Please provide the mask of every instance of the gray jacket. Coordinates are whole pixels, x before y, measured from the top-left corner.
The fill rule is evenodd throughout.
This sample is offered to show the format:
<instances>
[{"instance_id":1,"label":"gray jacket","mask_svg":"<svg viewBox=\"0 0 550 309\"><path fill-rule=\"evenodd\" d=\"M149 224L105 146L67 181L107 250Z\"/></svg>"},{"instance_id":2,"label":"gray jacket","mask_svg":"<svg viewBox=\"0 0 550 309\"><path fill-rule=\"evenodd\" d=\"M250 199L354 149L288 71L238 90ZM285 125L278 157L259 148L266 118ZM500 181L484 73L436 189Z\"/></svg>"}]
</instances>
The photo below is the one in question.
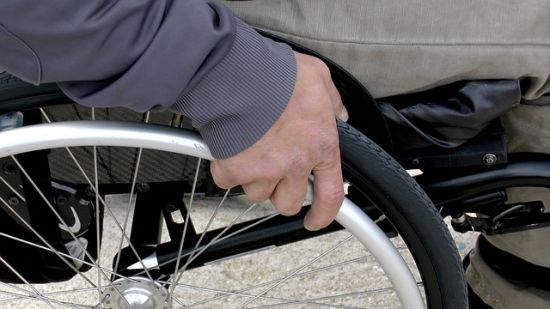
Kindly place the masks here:
<instances>
[{"instance_id":1,"label":"gray jacket","mask_svg":"<svg viewBox=\"0 0 550 309\"><path fill-rule=\"evenodd\" d=\"M67 95L80 104L98 107L124 106L137 111L158 110L170 110L190 117L217 158L225 158L236 154L254 143L266 132L281 114L292 94L296 73L295 59L289 47L266 39L238 19L224 6L213 0L97 0L85 1L63 0L8 0L0 2L0 67L33 84L56 82Z\"/></svg>"}]
</instances>

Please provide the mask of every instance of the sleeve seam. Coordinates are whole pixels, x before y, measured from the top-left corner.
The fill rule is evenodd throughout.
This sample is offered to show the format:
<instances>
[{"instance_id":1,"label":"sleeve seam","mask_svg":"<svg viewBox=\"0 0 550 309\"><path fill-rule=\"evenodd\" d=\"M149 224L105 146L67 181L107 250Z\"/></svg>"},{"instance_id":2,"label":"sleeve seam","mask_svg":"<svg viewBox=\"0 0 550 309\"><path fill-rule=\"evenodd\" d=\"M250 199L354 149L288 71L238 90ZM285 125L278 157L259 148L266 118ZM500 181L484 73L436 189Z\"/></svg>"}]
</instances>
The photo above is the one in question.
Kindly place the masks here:
<instances>
[{"instance_id":1,"label":"sleeve seam","mask_svg":"<svg viewBox=\"0 0 550 309\"><path fill-rule=\"evenodd\" d=\"M42 65L40 59L38 55L32 47L19 37L2 24L0 22L0 29L5 30L3 31L17 41L30 52L33 56L36 63L36 84L40 84L42 80Z\"/></svg>"}]
</instances>

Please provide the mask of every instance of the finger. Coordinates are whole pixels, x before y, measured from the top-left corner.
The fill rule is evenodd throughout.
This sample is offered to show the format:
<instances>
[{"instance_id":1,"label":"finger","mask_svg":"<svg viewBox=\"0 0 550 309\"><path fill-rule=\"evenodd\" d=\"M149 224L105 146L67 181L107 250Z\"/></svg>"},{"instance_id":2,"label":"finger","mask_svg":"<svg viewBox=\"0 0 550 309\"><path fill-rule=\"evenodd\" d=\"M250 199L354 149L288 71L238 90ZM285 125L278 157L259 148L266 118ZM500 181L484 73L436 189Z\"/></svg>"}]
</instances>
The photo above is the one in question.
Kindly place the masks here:
<instances>
[{"instance_id":1,"label":"finger","mask_svg":"<svg viewBox=\"0 0 550 309\"><path fill-rule=\"evenodd\" d=\"M217 186L223 189L228 189L236 186L239 185L236 180L231 177L230 176L227 171L226 171L220 166L220 162L218 161L212 161L210 164L210 170L212 177L214 181Z\"/></svg>"},{"instance_id":2,"label":"finger","mask_svg":"<svg viewBox=\"0 0 550 309\"><path fill-rule=\"evenodd\" d=\"M287 177L280 181L271 197L271 201L279 213L285 216L291 216L296 214L300 211L306 196L308 180L307 176L305 177Z\"/></svg>"},{"instance_id":3,"label":"finger","mask_svg":"<svg viewBox=\"0 0 550 309\"><path fill-rule=\"evenodd\" d=\"M337 118L342 121L347 122L349 115L346 108L344 106L340 95L339 92L333 83L330 83L331 102L333 105L334 112L336 117Z\"/></svg>"},{"instance_id":4,"label":"finger","mask_svg":"<svg viewBox=\"0 0 550 309\"><path fill-rule=\"evenodd\" d=\"M342 203L344 196L343 179L340 165L339 154L332 159L326 165L318 169L314 169L313 173L315 177L314 182L313 202L311 208L305 217L304 224L305 228L311 231L318 230L327 226L334 220Z\"/></svg>"},{"instance_id":5,"label":"finger","mask_svg":"<svg viewBox=\"0 0 550 309\"><path fill-rule=\"evenodd\" d=\"M271 181L256 181L251 183L242 185L246 195L249 200L254 203L259 203L268 200L272 196L275 189L277 185L277 182Z\"/></svg>"}]
</instances>

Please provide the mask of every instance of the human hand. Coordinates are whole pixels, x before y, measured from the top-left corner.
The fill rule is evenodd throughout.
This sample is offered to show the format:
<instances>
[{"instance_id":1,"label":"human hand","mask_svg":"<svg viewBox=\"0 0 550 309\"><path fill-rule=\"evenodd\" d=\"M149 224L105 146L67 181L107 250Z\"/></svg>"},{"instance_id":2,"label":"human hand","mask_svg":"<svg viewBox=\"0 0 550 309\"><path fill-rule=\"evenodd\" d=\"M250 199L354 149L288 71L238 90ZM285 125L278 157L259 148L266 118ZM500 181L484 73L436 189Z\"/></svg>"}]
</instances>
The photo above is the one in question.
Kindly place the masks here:
<instances>
[{"instance_id":1,"label":"human hand","mask_svg":"<svg viewBox=\"0 0 550 309\"><path fill-rule=\"evenodd\" d=\"M347 121L347 112L344 108L338 92L331 80L330 73L326 65L319 59L295 52L297 64L297 75L293 94L283 114L260 140L244 151L230 158L211 162L211 170L215 183L222 188L228 188L238 185L242 186L249 200L253 202L260 202L270 199L280 214L290 216L299 212L305 199L309 174L315 175L312 207L306 215L304 225L309 230L317 230L325 227L333 221L344 198L344 192L335 116Z\"/></svg>"}]
</instances>

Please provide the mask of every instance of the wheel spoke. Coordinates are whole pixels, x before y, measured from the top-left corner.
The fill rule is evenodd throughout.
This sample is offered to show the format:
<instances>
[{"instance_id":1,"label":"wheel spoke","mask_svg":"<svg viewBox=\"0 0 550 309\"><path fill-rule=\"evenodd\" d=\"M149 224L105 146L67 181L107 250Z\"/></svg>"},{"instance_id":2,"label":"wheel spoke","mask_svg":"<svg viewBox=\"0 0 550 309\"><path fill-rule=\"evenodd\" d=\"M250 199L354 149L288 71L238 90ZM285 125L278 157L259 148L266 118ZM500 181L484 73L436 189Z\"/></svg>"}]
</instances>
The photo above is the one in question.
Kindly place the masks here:
<instances>
[{"instance_id":1,"label":"wheel spoke","mask_svg":"<svg viewBox=\"0 0 550 309\"><path fill-rule=\"evenodd\" d=\"M38 300L43 300L38 297L32 295L28 295L29 291L23 289L14 285L10 285L2 282L0 284L17 290L27 294L21 294L0 290L0 293L11 296L11 298L0 299L0 303L17 301L21 299ZM65 293L86 292L95 291L95 288L83 288L70 291L58 291L54 292L42 293L42 297L52 296ZM47 298L50 302L74 308L93 308L93 306L90 306L73 303L61 301L51 298Z\"/></svg>"},{"instance_id":2,"label":"wheel spoke","mask_svg":"<svg viewBox=\"0 0 550 309\"><path fill-rule=\"evenodd\" d=\"M102 295L101 268L101 249L100 220L99 193L97 161L97 147L93 145L93 157L94 179L95 197L95 201L94 205L96 218L96 245L97 259L96 263L97 265L97 269L98 303L102 303ZM91 109L91 116L92 120L95 120L95 109L93 106Z\"/></svg>"},{"instance_id":3,"label":"wheel spoke","mask_svg":"<svg viewBox=\"0 0 550 309\"><path fill-rule=\"evenodd\" d=\"M15 297L3 299L0 299L0 303L19 301L22 299L25 299L35 301L40 301L45 302L46 298L43 299L39 297L28 295L24 295L2 291L0 292ZM61 305L65 307L77 308L87 308L94 309L97 307L85 305L72 303L61 301L54 299L46 299L49 301L53 304L55 303L56 304ZM47 294L43 294L46 295L47 297Z\"/></svg>"},{"instance_id":4,"label":"wheel spoke","mask_svg":"<svg viewBox=\"0 0 550 309\"><path fill-rule=\"evenodd\" d=\"M189 202L189 206L187 207L186 216L184 223L184 227L180 241L174 273L172 277L175 278L178 276L179 264L181 259L181 255L188 227L190 216L192 209L196 186L201 164L201 160L202 159L198 158L193 182L192 187L191 194ZM173 294L175 285L170 287L170 292L167 297L171 294ZM177 284L177 279L176 282Z\"/></svg>"},{"instance_id":5,"label":"wheel spoke","mask_svg":"<svg viewBox=\"0 0 550 309\"><path fill-rule=\"evenodd\" d=\"M140 165L143 148L139 148L135 166L134 167L134 171L132 179L131 189L125 217L123 225L122 234L126 236L126 231L130 213L132 213L134 209L133 199L135 190L136 183ZM119 263L121 254L117 254L116 260L114 266L113 270L118 270ZM115 252L120 252L122 248L124 238L121 237L118 247L118 250ZM149 123L150 112L146 112L144 123Z\"/></svg>"},{"instance_id":6,"label":"wheel spoke","mask_svg":"<svg viewBox=\"0 0 550 309\"><path fill-rule=\"evenodd\" d=\"M66 147L65 149L67 150L73 161L76 165L86 180L88 184L92 189L96 197L112 219L117 227L121 232L124 230L122 226L118 220L110 207L96 190L90 179L84 171L82 167L75 157L71 150ZM127 242L131 250L140 263L149 279L152 280L152 276L150 274L148 270L145 266L135 247L130 240L127 235L123 231L122 236Z\"/></svg>"},{"instance_id":7,"label":"wheel spoke","mask_svg":"<svg viewBox=\"0 0 550 309\"><path fill-rule=\"evenodd\" d=\"M227 231L231 227L245 214L250 210L254 208L258 204L253 204L243 212L236 218L230 224L208 243L182 255L184 257L191 255L198 252L201 253L209 247L227 239L237 234L247 230L272 218L278 215L275 214L265 217L260 220L242 228L232 233L222 237ZM174 257L163 262L157 265L157 267L161 267L173 262L177 259ZM137 276L141 275L145 272L141 271L143 272L136 273ZM175 282L174 280L170 282Z\"/></svg>"},{"instance_id":8,"label":"wheel spoke","mask_svg":"<svg viewBox=\"0 0 550 309\"><path fill-rule=\"evenodd\" d=\"M22 281L34 292L36 296L48 304L49 307L55 309L55 308L51 302L42 295L39 291L35 289L33 285L32 285L15 269L6 261L0 256L0 262L6 266L12 272Z\"/></svg>"},{"instance_id":9,"label":"wheel spoke","mask_svg":"<svg viewBox=\"0 0 550 309\"><path fill-rule=\"evenodd\" d=\"M359 307L339 305L327 303L319 303L319 301L334 300L332 299L351 297L357 297L369 295L377 293L389 293L395 290L391 287L385 287L383 288L363 291L359 291L327 296L314 298L310 298L303 300L291 300L291 301L253 307L248 307L248 309L267 308L285 306L303 304L308 304L312 303L317 304L321 304L325 306L343 308L361 308Z\"/></svg>"},{"instance_id":10,"label":"wheel spoke","mask_svg":"<svg viewBox=\"0 0 550 309\"><path fill-rule=\"evenodd\" d=\"M28 296L29 293L31 293L27 290L15 285L13 285L0 281L0 285L8 287L8 288L16 290L25 294L21 294L13 292L6 291L4 290L0 290L0 294L1 293L8 295L17 297L20 296ZM1 299L1 301L4 301L9 299Z\"/></svg>"},{"instance_id":11,"label":"wheel spoke","mask_svg":"<svg viewBox=\"0 0 550 309\"><path fill-rule=\"evenodd\" d=\"M201 254L206 250L213 245L229 238L251 228L268 220L278 215L274 214L266 217L223 237L222 237L225 233L227 231L245 214L252 209L258 204L254 203L238 216L206 245L195 249L186 254L190 255L197 252L193 257L189 258L187 265L193 261ZM172 282L177 283L180 279L183 272L180 272L175 280L176 281L172 280Z\"/></svg>"},{"instance_id":12,"label":"wheel spoke","mask_svg":"<svg viewBox=\"0 0 550 309\"><path fill-rule=\"evenodd\" d=\"M83 246L78 240L75 234L71 231L66 222L55 209L51 203L44 194L38 187L34 181L20 163L14 156L10 156L16 164L25 177L31 184L56 217L67 232L88 258L92 261L94 261L94 259L90 254L87 249L83 247ZM121 293L112 284L109 277L95 264L95 268L98 269L101 273L108 281L110 286L127 302Z\"/></svg>"},{"instance_id":13,"label":"wheel spoke","mask_svg":"<svg viewBox=\"0 0 550 309\"><path fill-rule=\"evenodd\" d=\"M4 178L0 176L0 180L15 194L16 194L18 198L22 200L24 202L26 202L25 198L24 198L20 192L19 192L8 183Z\"/></svg>"},{"instance_id":14,"label":"wheel spoke","mask_svg":"<svg viewBox=\"0 0 550 309\"><path fill-rule=\"evenodd\" d=\"M94 176L94 182L93 184L81 165L72 152L68 147L64 147L88 184L94 191L96 202L96 223L98 254L97 260L99 264L94 266L98 268L98 284L99 300L101 303L101 278L99 272L104 270L99 266L101 247L100 249L99 232L100 231L99 222L100 215L98 206L100 202L110 215L122 233L118 253L125 239L133 253L140 263L149 279L154 281L143 261L132 243L126 234L126 230L129 214L132 209L128 209L123 226L121 226L115 215L99 193L97 159L97 155L96 146L93 146ZM135 169L128 208L129 208L132 203L132 196L139 169L139 163L141 156L142 148L139 148L138 162ZM40 109L41 113L48 123L52 122L50 118L42 107ZM120 254L117 254L116 267L112 269L114 270L118 269L118 263L120 258ZM148 123L150 115L148 111L145 115L145 122ZM95 108L92 107L92 120L95 120ZM122 296L119 291L115 288L118 294ZM106 279L110 282L109 278ZM109 285L112 286L111 282Z\"/></svg>"},{"instance_id":15,"label":"wheel spoke","mask_svg":"<svg viewBox=\"0 0 550 309\"><path fill-rule=\"evenodd\" d=\"M236 296L242 298L253 298L257 295L238 292L226 291L218 289L208 288L204 287L200 287L193 285L177 283L178 287L181 287L196 290L202 291L210 293L223 294L219 299L224 298L228 296ZM339 308L344 306L339 306L335 305L316 302L316 299L309 299L301 301L279 297L275 297L262 295L259 299L267 300L278 301L290 304L301 303L319 306L337 307ZM343 307L346 308L351 308L349 307ZM189 306L185 308L190 308Z\"/></svg>"},{"instance_id":16,"label":"wheel spoke","mask_svg":"<svg viewBox=\"0 0 550 309\"><path fill-rule=\"evenodd\" d=\"M1 294L4 294L11 297L12 298L4 298L0 299L0 303L3 303L16 301L22 299L27 299L37 301L41 301L43 300L38 297L33 295L29 295L30 292L26 290L22 289L21 288L21 292L23 292L27 294L22 294L6 291L0 291ZM10 286L0 282L1 285L5 285L10 288L18 288L15 286Z\"/></svg>"},{"instance_id":17,"label":"wheel spoke","mask_svg":"<svg viewBox=\"0 0 550 309\"><path fill-rule=\"evenodd\" d=\"M0 232L0 236L1 236L23 243L45 251L53 253L58 254L60 258L63 257L88 266L92 267L96 266L95 264L82 259L80 259L69 254L61 252L57 250L53 249L53 250L35 243L34 243ZM121 278L129 280L133 280L127 277L107 268L101 267L102 270L110 275ZM90 283L94 286L94 290L98 288L90 281Z\"/></svg>"},{"instance_id":18,"label":"wheel spoke","mask_svg":"<svg viewBox=\"0 0 550 309\"><path fill-rule=\"evenodd\" d=\"M77 159L73 153L68 147L64 147L67 152L77 167L89 186L94 192L97 201L98 198L101 204L113 220L116 225L122 233L122 237L126 240L131 250L140 263L149 279L153 281L152 277L143 262L137 251L125 232L125 228L123 228L110 208L105 201L101 196L95 186L90 179L82 166ZM50 118L47 114L43 108L40 108L41 113L48 123L52 122ZM146 115L147 122L149 119L149 111ZM130 199L129 203L131 203L131 195ZM132 186L132 190L135 188ZM117 269L116 267L113 269Z\"/></svg>"},{"instance_id":19,"label":"wheel spoke","mask_svg":"<svg viewBox=\"0 0 550 309\"><path fill-rule=\"evenodd\" d=\"M231 188L227 189L223 197L214 210L214 211L210 217L208 222L204 230L196 244L193 250L194 252L199 247L202 242L203 239L217 215L218 211L221 207L226 199L231 190ZM200 253L200 252L196 254L192 254L188 255L186 262L182 268L181 272L184 272L191 261L195 259ZM208 247L208 246L204 249L205 251Z\"/></svg>"},{"instance_id":20,"label":"wheel spoke","mask_svg":"<svg viewBox=\"0 0 550 309\"><path fill-rule=\"evenodd\" d=\"M33 233L48 247L51 252L55 254L70 268L82 277L86 281L95 288L98 288L92 281L83 274L76 269L74 265L62 257L61 253L57 250L45 239L25 220L0 196L0 202L5 205L8 210L22 222L25 226L27 228Z\"/></svg>"},{"instance_id":21,"label":"wheel spoke","mask_svg":"<svg viewBox=\"0 0 550 309\"><path fill-rule=\"evenodd\" d=\"M231 190L231 188L227 189L224 195L221 200L216 207L211 215L207 224L204 229L204 231L201 235L194 248L195 249L197 249L200 245L201 244L203 239L210 227L216 217L219 210L225 201L229 194ZM186 261L187 265L188 261Z\"/></svg>"},{"instance_id":22,"label":"wheel spoke","mask_svg":"<svg viewBox=\"0 0 550 309\"><path fill-rule=\"evenodd\" d=\"M263 287L268 285L272 285L268 289L270 290L283 283L282 280L287 281L294 278L312 274L328 269L337 267L367 259L372 256L370 255L349 260L323 267L317 268L305 272L301 271L303 270L321 258L332 252L345 243L350 240L354 236L349 236L342 240L334 246L325 251L318 256L313 260L302 266L283 278L278 279L265 282L260 284L249 286L243 289L231 291L233 293L240 293ZM223 296L217 296L212 298L200 301L191 304L186 308L190 308L194 307L223 298ZM264 295L267 291L264 293L260 293L260 295L254 295L259 297ZM239 307L246 305L247 304L243 304Z\"/></svg>"},{"instance_id":23,"label":"wheel spoke","mask_svg":"<svg viewBox=\"0 0 550 309\"><path fill-rule=\"evenodd\" d=\"M272 215L265 217L260 220L253 223L234 232L222 237L229 228L234 225L236 221L231 224L231 225L227 227L214 238L206 245L202 247L198 253L191 258L189 262L190 263L194 260L201 254L210 247L220 242L230 238L253 227L262 223L268 220L277 216L279 214L272 214ZM257 204L253 204L253 206L255 205ZM247 212L245 210L245 212L243 214Z\"/></svg>"},{"instance_id":24,"label":"wheel spoke","mask_svg":"<svg viewBox=\"0 0 550 309\"><path fill-rule=\"evenodd\" d=\"M244 307L254 301L259 297L265 294L274 289L280 285L288 281L294 275L298 273L302 270L314 263L328 254L332 252L342 245L348 241L353 238L353 236L349 236L338 243L334 246L327 250L326 250L316 257L307 263L297 268L288 275L278 280L269 287L264 290L258 294L257 294L255 298L249 300L240 305L239 307Z\"/></svg>"},{"instance_id":25,"label":"wheel spoke","mask_svg":"<svg viewBox=\"0 0 550 309\"><path fill-rule=\"evenodd\" d=\"M357 258L337 263L327 266L316 268L308 271L296 273L287 279L291 279L305 276L318 273L318 272L346 265L352 263L363 261L372 256L368 255L366 256ZM256 289L275 283L281 279L275 279L277 280L272 280L264 282L260 284L249 286L241 290L231 291L233 293L240 293ZM210 302L215 301L224 297L222 296L216 296L216 297L208 299L203 300L189 305L188 308L190 308Z\"/></svg>"}]
</instances>

